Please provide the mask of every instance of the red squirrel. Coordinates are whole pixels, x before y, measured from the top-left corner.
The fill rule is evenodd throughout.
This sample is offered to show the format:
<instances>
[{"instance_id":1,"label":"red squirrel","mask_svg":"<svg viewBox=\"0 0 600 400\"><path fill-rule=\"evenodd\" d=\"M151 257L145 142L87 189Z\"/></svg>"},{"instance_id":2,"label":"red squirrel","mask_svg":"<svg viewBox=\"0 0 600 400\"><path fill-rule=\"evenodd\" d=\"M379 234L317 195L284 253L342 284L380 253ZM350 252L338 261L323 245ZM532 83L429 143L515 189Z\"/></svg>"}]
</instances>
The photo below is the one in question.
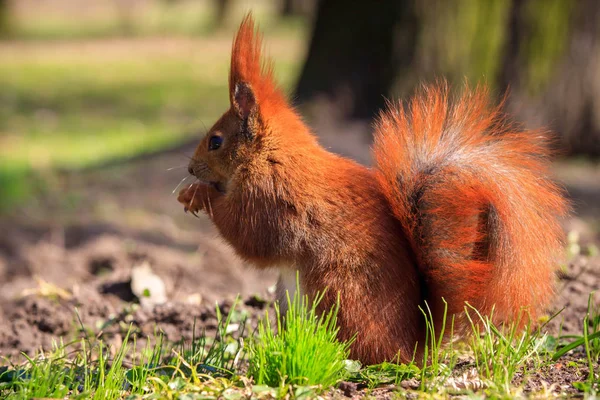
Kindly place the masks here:
<instances>
[{"instance_id":1,"label":"red squirrel","mask_svg":"<svg viewBox=\"0 0 600 400\"><path fill-rule=\"evenodd\" d=\"M452 100L445 84L426 85L407 106L390 102L375 124L373 154L375 163L371 169L323 149L274 81L272 64L262 56L262 40L249 13L242 22L233 43L229 80L230 107L201 140L188 168L198 181L180 192L178 199L190 212L204 211L239 256L260 268L281 268L284 273L278 284L279 294L294 287L295 270L299 271L300 291L311 296L326 291L320 307L324 310L334 305L339 296L339 338L345 340L357 336L351 348L351 357L369 364L395 359L408 362L425 341L425 319L420 309L427 302L437 326L441 325L446 300L449 315L456 315L454 333L471 329L463 315L466 302L498 323L517 321L524 308L533 321L542 314L552 298L556 268L563 245L563 233L558 219L568 211L562 191L549 177L548 142L546 132L526 130L509 121L499 108L489 105L486 89L465 90L461 96Z\"/></svg>"}]
</instances>

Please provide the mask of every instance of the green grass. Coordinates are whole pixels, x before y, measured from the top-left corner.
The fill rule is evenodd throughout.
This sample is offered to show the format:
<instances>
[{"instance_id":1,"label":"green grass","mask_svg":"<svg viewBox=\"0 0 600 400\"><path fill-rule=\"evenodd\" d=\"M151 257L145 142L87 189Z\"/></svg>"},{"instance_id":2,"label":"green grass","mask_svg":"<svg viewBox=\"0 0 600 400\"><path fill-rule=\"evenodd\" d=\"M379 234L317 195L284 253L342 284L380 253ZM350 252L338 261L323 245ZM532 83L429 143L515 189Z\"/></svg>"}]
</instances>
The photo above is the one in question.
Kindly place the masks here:
<instances>
[{"instance_id":1,"label":"green grass","mask_svg":"<svg viewBox=\"0 0 600 400\"><path fill-rule=\"evenodd\" d=\"M267 52L275 59L277 77L286 89L293 84L301 56L302 37L307 27L306 22L298 19L281 19L276 17L276 2L257 0L233 4L223 26L217 27L214 22L215 10L213 1L171 2L155 0L128 9L127 2L96 2L85 8L76 0L60 0L42 3L24 0L10 12L8 36L0 42L0 180L0 211L6 211L33 194L43 197L45 190L52 185L54 171L62 169L76 170L157 151L174 146L207 129L228 106L227 78L232 37L243 15L251 9L266 36Z\"/></svg>"},{"instance_id":2,"label":"green grass","mask_svg":"<svg viewBox=\"0 0 600 400\"><path fill-rule=\"evenodd\" d=\"M47 362L40 362L36 359L29 358L26 368L18 370L10 370L6 367L0 368L0 388L10 387L12 389L6 398L9 399L13 398L48 397L66 397L77 380L77 376L75 368L64 371L64 365L60 360L64 359L66 355L65 348L57 346L49 356Z\"/></svg>"},{"instance_id":3,"label":"green grass","mask_svg":"<svg viewBox=\"0 0 600 400\"><path fill-rule=\"evenodd\" d=\"M473 330L473 334L470 339L469 345L473 355L476 368L482 378L486 381L487 385L503 395L510 395L513 390L512 382L517 372L527 373L526 367L536 369L541 363L540 353L546 341L541 329L532 329L529 323L522 329L517 329L521 321L528 321L527 314L523 311L520 320L511 325L500 327L494 326L490 316L484 316L475 309L470 307L465 311Z\"/></svg>"},{"instance_id":4,"label":"green grass","mask_svg":"<svg viewBox=\"0 0 600 400\"><path fill-rule=\"evenodd\" d=\"M0 60L0 185L3 189L0 195L0 208L5 208L27 196L38 181L58 169L79 169L164 149L197 135L209 127L228 106L227 80L230 46L230 35L218 35L207 39L165 39L164 43L158 39L128 40L116 43L95 40L84 45L76 43L24 43L4 45L7 57ZM284 87L291 86L298 63L298 42L289 36L275 41L274 51L268 52L276 59L278 76Z\"/></svg>"},{"instance_id":5,"label":"green grass","mask_svg":"<svg viewBox=\"0 0 600 400\"><path fill-rule=\"evenodd\" d=\"M30 65L0 65L0 85L4 88L2 97L3 103L0 113L0 129L3 134L2 141L8 145L1 152L3 160L10 163L24 159L33 166L39 168L47 166L74 167L89 165L110 157L125 157L137 152L156 150L169 143L177 142L192 131L202 129L201 121L212 119L227 106L227 93L225 75L219 81L208 73L200 74L185 64L185 60L144 62L115 62L108 68L98 60L84 65L41 63ZM222 59L221 68L227 69L226 60Z\"/></svg>"},{"instance_id":6,"label":"green grass","mask_svg":"<svg viewBox=\"0 0 600 400\"><path fill-rule=\"evenodd\" d=\"M222 377L233 377L240 367L240 362L246 359L246 349L243 341L246 325L246 321L243 316L239 317L238 325L237 329L232 323L232 319L236 314L236 307L239 302L237 298L228 314L224 319L219 308L216 308L217 320L218 324L217 337L220 339L207 337L205 331L196 339L195 334L196 330L194 326L194 336L189 346L182 342L180 348L180 353L187 366L195 366L194 370L199 373ZM231 334L235 331L235 339Z\"/></svg>"},{"instance_id":7,"label":"green grass","mask_svg":"<svg viewBox=\"0 0 600 400\"><path fill-rule=\"evenodd\" d=\"M139 350L130 326L120 347L115 349L87 335L79 341L54 347L52 351L30 358L24 364L0 367L0 397L8 399L49 398L84 398L101 399L138 398L239 398L250 393L263 397L282 398L286 396L311 398L317 393L329 388L341 379L346 371L349 343L339 343L336 338L336 308L322 317L317 316L315 303L311 303L305 298L291 302L289 313L285 314L286 324L283 329L283 316L278 314L279 334L266 331L271 328L268 322L263 322L256 337L245 335L246 322L236 311L236 301L225 318L217 307L218 328L215 335L210 336L203 332L188 343L165 344L161 336L156 337L154 346ZM268 376L272 373L276 378L273 383L256 379L253 386L250 376ZM249 363L248 378L240 374ZM247 354L245 341L250 342L251 351ZM276 363L277 358L286 364ZM237 327L233 325L235 315Z\"/></svg>"},{"instance_id":8,"label":"green grass","mask_svg":"<svg viewBox=\"0 0 600 400\"><path fill-rule=\"evenodd\" d=\"M348 359L350 342L340 343L337 339L337 306L320 316L316 310L324 294L317 295L315 302L309 302L308 296L295 296L291 300L288 293L287 301L288 305L285 315L281 315L279 308L276 305L277 333L275 333L267 314L259 326L256 338L250 349L251 355L249 369L249 374L257 384L283 388L287 385L308 386L319 386L325 389L334 385L342 379L346 370L346 359Z\"/></svg>"},{"instance_id":9,"label":"green grass","mask_svg":"<svg viewBox=\"0 0 600 400\"><path fill-rule=\"evenodd\" d=\"M21 4L10 13L5 36L22 40L61 40L107 38L127 36L134 37L162 35L195 36L211 34L217 31L229 30L237 25L246 11L251 10L267 32L283 32L287 28L277 21L278 1L266 0L256 0L232 1L224 22L224 26L218 26L215 20L216 12L215 2L210 0L178 1L150 0L138 3L130 2L96 2L90 7L81 7L79 0L57 0L41 3L35 0L20 0ZM301 22L294 20L290 23L297 26Z\"/></svg>"},{"instance_id":10,"label":"green grass","mask_svg":"<svg viewBox=\"0 0 600 400\"><path fill-rule=\"evenodd\" d=\"M36 62L26 60L21 63L0 64L0 85L3 89L0 99L0 167L4 173L0 176L9 190L2 195L3 202L10 202L10 197L18 198L26 193L27 186L22 185L34 172L39 175L57 168L83 168L113 159L125 158L158 150L183 140L192 133L203 129L202 121L211 121L227 104L225 78L212 80L209 74L196 73L185 63L185 59L145 62L132 60L112 62L108 67L100 58L77 63L56 61ZM220 64L226 71L226 61L223 57Z\"/></svg>"},{"instance_id":11,"label":"green grass","mask_svg":"<svg viewBox=\"0 0 600 400\"><path fill-rule=\"evenodd\" d=\"M29 358L25 366L0 369L0 394L7 399L52 398L86 398L111 400L120 398L126 386L128 392L134 394L143 392L143 385L147 374L131 374L129 369L125 368L123 364L125 356L131 353L129 332L125 337L122 346L116 350L116 355L109 360L109 349L100 341L92 347L86 347L86 341L82 339L80 350L73 356L67 352L70 346L57 346L48 354L41 354L34 358Z\"/></svg>"},{"instance_id":12,"label":"green grass","mask_svg":"<svg viewBox=\"0 0 600 400\"><path fill-rule=\"evenodd\" d=\"M598 371L597 365L600 358L600 308L594 304L593 299L593 292L588 299L588 309L583 321L583 333L579 336L564 336L560 339L567 340L567 344L553 354L552 359L556 361L569 352L579 347L584 347L588 371L588 377L586 381L582 382L577 382L577 387L584 392L591 396L595 396L600 390L600 371Z\"/></svg>"},{"instance_id":13,"label":"green grass","mask_svg":"<svg viewBox=\"0 0 600 400\"><path fill-rule=\"evenodd\" d=\"M30 358L22 365L0 366L0 398L13 399L46 398L116 399L153 394L159 398L168 397L174 392L203 393L208 389L212 395L204 398L217 398L228 388L244 388L238 375L240 363L245 360L243 340L245 320L239 321L239 329L232 324L232 318L235 314L235 303L227 317L223 318L217 306L218 325L216 335L208 337L204 332L187 343L165 345L161 335L156 336L154 345L139 349L131 327L127 330L121 346L115 349L87 335L80 340L66 345L55 345L52 351Z\"/></svg>"},{"instance_id":14,"label":"green grass","mask_svg":"<svg viewBox=\"0 0 600 400\"><path fill-rule=\"evenodd\" d=\"M442 344L444 329L451 331L452 323L438 329L431 324L431 316L425 307L424 313L431 331L423 360L418 363L401 364L388 362L377 365L362 366L356 361L347 360L349 344L337 342L335 326L337 307L321 315L316 312L316 303L299 296L290 301L286 315L276 312L276 331L266 317L254 334L247 333L245 319L233 307L225 317L218 310L218 327L214 336L203 332L188 343L166 343L157 335L154 345L139 349L134 331L129 328L120 347L115 349L88 335L68 345L55 345L51 351L28 359L23 364L0 367L0 398L13 399L43 398L106 399L149 399L160 398L179 399L300 398L314 398L329 390L342 379L364 386L367 396L382 385L393 388L393 396L419 398L445 398L449 396L462 396L466 398L513 398L523 394L523 386L531 374L553 365L578 345L584 346L592 371L597 362L596 328L593 321L598 312L592 310L586 318L591 330L584 331L581 344L578 339L565 347L557 343L565 339L544 335L540 329L516 330L515 325L499 327L473 309L468 310L473 322L473 334L466 342ZM598 391L598 377L592 372L585 382L575 382L573 386L592 397ZM535 395L545 397L552 395L546 387ZM515 374L522 375L521 385L514 385Z\"/></svg>"},{"instance_id":15,"label":"green grass","mask_svg":"<svg viewBox=\"0 0 600 400\"><path fill-rule=\"evenodd\" d=\"M456 355L453 349L453 337L454 317L452 317L449 330L447 327L448 320L447 309L447 304L444 300L445 307L441 327L436 327L434 321L435 320L427 302L421 310L425 320L426 332L425 344L421 374L421 390L431 390L447 379L450 375L456 362ZM445 340L449 345L444 346Z\"/></svg>"}]
</instances>

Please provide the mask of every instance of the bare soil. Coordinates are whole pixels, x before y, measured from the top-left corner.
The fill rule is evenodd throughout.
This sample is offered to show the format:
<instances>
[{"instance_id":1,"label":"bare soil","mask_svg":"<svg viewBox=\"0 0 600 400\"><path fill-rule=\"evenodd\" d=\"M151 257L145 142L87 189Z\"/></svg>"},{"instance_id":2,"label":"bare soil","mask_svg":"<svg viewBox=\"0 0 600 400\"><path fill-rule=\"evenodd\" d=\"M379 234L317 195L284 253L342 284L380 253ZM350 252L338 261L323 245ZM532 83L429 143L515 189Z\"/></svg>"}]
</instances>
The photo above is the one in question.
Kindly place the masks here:
<instances>
[{"instance_id":1,"label":"bare soil","mask_svg":"<svg viewBox=\"0 0 600 400\"><path fill-rule=\"evenodd\" d=\"M125 326L131 324L142 337L162 330L170 341L192 338L195 321L197 329L216 327L215 302L227 310L238 293L243 299L241 310L255 320L262 315L276 278L275 271L259 271L239 260L228 246L222 243L208 220L185 214L172 193L179 180L187 175L185 154L191 154L192 144L177 150L79 173L62 173L54 178L55 184L34 200L0 219L0 356L18 360L21 352L31 354L42 348L49 349L53 341L62 337L65 342L76 338L82 325L90 332L118 342ZM589 294L600 287L600 259L585 254L588 244L600 244L597 229L600 180L593 179L598 173L597 168L574 170L560 167L557 171L574 197L576 215L565 222L565 229L582 231L581 246L584 254L574 259L562 272L554 310L565 309L548 327L550 334L577 334L581 332ZM168 302L153 308L137 307L138 300L131 290L131 269L145 260L165 284ZM544 384L568 385L572 381L581 380L585 372L563 362L538 373L540 380L526 383L532 391ZM345 154L365 162L368 143L358 136L355 147L337 147ZM345 386L336 393L358 396L352 386ZM331 146L337 141L326 135L322 140ZM595 302L600 303L597 292Z\"/></svg>"},{"instance_id":2,"label":"bare soil","mask_svg":"<svg viewBox=\"0 0 600 400\"><path fill-rule=\"evenodd\" d=\"M252 304L253 294L269 299L269 288L275 284L276 274L272 271L258 271L239 260L228 246L219 240L216 232L206 218L197 219L183 212L172 191L188 171L183 166L192 147L173 152L76 174L60 174L56 179L56 187L49 188L43 195L0 220L0 356L16 357L22 352L31 354L42 348L49 349L52 341L64 336L66 342L74 338L81 325L97 334L101 329L104 335L120 332L119 325L132 323L143 334L152 334L159 330L165 333L169 340L191 339L194 319L199 329L216 325L215 306L218 302L227 309L238 293ZM130 307L139 302L131 288L131 269L145 261L166 285L167 303L154 308ZM259 301L255 307L242 306L259 315L264 305ZM183 167L167 171L174 166Z\"/></svg>"}]
</instances>

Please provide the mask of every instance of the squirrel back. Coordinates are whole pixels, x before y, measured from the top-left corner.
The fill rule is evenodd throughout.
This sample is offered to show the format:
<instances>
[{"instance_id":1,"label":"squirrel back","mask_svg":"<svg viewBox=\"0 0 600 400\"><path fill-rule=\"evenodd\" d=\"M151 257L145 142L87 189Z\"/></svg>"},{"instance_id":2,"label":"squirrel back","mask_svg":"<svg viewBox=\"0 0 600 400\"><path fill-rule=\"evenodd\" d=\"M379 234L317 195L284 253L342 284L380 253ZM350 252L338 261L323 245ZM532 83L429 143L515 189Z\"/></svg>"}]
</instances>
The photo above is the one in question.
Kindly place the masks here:
<instances>
[{"instance_id":1,"label":"squirrel back","mask_svg":"<svg viewBox=\"0 0 600 400\"><path fill-rule=\"evenodd\" d=\"M558 218L566 213L568 208L561 189L549 178L549 139L546 131L524 130L510 121L501 111L500 106L490 107L487 90L481 87L474 90L466 88L461 96L452 101L444 83L424 87L406 107L390 103L376 124L373 154L376 161L377 179L397 218L401 223L417 256L419 269L425 279L431 304L439 317L443 309L441 298L446 300L451 314L459 313L467 302L483 314L490 315L498 322L521 320L538 317L552 298L556 271L563 249L563 232Z\"/></svg>"},{"instance_id":2,"label":"squirrel back","mask_svg":"<svg viewBox=\"0 0 600 400\"><path fill-rule=\"evenodd\" d=\"M231 106L201 140L188 168L198 181L180 192L178 200L192 213L203 209L239 256L259 267L299 271L301 292L311 295L327 290L320 306L323 310L335 305L339 295L339 335L342 340L358 335L350 355L366 363L377 363L397 357L406 362L424 346L425 324L420 309L427 301L437 322L444 316L443 299L448 302L449 314L461 314L467 302L484 314L493 314L497 323L517 320L524 306L535 319L552 299L555 267L562 247L562 233L557 219L567 211L561 191L549 180L547 140L545 133L520 129L487 103L485 90L466 91L457 101L451 101L443 84L425 87L406 108L391 103L376 124L374 152L375 166L372 170L323 149L273 80L273 69L261 57L261 42L250 15L244 19L233 44L229 88ZM463 333L470 325L460 316L454 326Z\"/></svg>"}]
</instances>

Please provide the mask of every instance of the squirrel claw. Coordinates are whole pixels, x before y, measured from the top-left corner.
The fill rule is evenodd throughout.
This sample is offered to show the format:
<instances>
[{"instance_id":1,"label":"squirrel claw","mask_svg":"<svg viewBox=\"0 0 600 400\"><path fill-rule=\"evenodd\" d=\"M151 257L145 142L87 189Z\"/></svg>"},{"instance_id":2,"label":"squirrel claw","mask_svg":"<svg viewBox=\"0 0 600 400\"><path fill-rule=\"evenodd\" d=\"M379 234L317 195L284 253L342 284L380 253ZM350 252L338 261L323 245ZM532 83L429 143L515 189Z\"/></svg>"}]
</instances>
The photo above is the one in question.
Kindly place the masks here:
<instances>
[{"instance_id":1,"label":"squirrel claw","mask_svg":"<svg viewBox=\"0 0 600 400\"><path fill-rule=\"evenodd\" d=\"M184 206L184 212L187 213L188 213L188 211L194 216L197 218L200 218L197 213L197 211L191 210L187 207L189 206Z\"/></svg>"}]
</instances>

